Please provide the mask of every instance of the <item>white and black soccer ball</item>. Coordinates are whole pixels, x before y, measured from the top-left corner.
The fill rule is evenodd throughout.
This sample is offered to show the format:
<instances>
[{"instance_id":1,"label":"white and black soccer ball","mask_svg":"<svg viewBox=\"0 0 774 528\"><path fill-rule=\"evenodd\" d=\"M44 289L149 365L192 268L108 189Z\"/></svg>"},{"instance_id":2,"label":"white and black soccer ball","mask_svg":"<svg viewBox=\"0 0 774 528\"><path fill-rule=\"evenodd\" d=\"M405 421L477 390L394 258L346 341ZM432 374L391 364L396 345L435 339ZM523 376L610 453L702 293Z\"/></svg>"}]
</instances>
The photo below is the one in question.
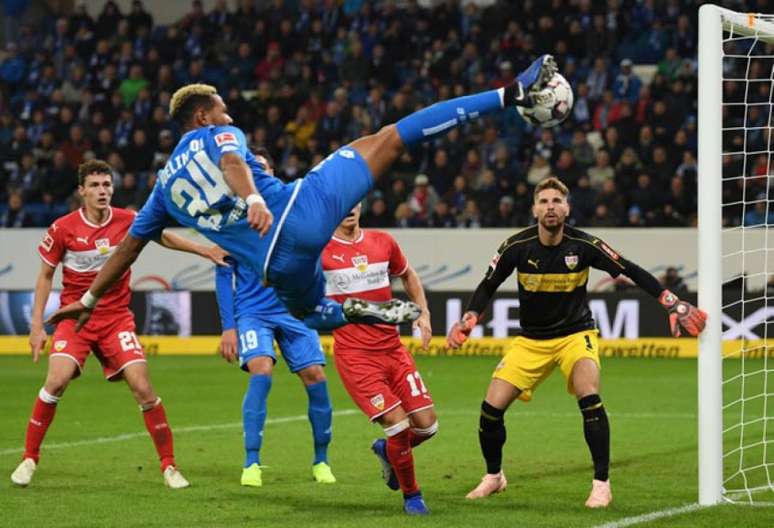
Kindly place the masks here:
<instances>
[{"instance_id":1,"label":"white and black soccer ball","mask_svg":"<svg viewBox=\"0 0 774 528\"><path fill-rule=\"evenodd\" d=\"M557 126L567 118L572 110L574 99L572 89L568 81L560 73L555 73L546 86L535 95L535 106L528 108L518 106L517 108L521 116L530 124L545 128L549 128Z\"/></svg>"}]
</instances>

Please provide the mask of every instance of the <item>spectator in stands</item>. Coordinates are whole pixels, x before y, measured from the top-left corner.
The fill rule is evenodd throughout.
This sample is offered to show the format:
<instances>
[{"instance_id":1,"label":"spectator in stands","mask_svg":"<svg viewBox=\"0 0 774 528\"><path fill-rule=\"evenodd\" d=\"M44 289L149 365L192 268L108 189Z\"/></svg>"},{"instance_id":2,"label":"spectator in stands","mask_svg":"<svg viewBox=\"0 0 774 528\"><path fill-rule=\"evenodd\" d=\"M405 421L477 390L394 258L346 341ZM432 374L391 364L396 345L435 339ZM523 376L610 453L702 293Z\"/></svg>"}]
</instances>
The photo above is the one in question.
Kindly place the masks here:
<instances>
[{"instance_id":1,"label":"spectator in stands","mask_svg":"<svg viewBox=\"0 0 774 528\"><path fill-rule=\"evenodd\" d=\"M33 152L29 151L22 154L21 161L19 165L12 170L5 187L12 190L21 192L22 196L25 201L36 201L40 199L41 195L41 188L43 181L43 176L42 171L37 167Z\"/></svg>"},{"instance_id":2,"label":"spectator in stands","mask_svg":"<svg viewBox=\"0 0 774 528\"><path fill-rule=\"evenodd\" d=\"M500 200L495 216L487 226L488 227L513 227L516 225L514 219L514 199L510 196L503 196Z\"/></svg>"},{"instance_id":3,"label":"spectator in stands","mask_svg":"<svg viewBox=\"0 0 774 528\"><path fill-rule=\"evenodd\" d=\"M590 226L595 227L617 227L619 224L619 219L617 218L611 213L606 204L601 203L595 206L594 214L589 223Z\"/></svg>"},{"instance_id":4,"label":"spectator in stands","mask_svg":"<svg viewBox=\"0 0 774 528\"><path fill-rule=\"evenodd\" d=\"M590 225L591 220L595 213L596 197L596 193L590 185L588 177L584 175L579 178L576 187L573 188L570 195L571 209L571 217L575 220L575 225L582 226L586 226Z\"/></svg>"},{"instance_id":5,"label":"spectator in stands","mask_svg":"<svg viewBox=\"0 0 774 528\"><path fill-rule=\"evenodd\" d=\"M550 155L550 151L538 151L533 155L531 164L527 172L527 182L533 186L541 181L551 175L551 168L548 161Z\"/></svg>"},{"instance_id":6,"label":"spectator in stands","mask_svg":"<svg viewBox=\"0 0 774 528\"><path fill-rule=\"evenodd\" d=\"M631 59L625 58L620 63L620 72L617 76L613 84L613 93L616 98L627 101L630 103L636 103L639 95L642 83L638 76L633 71L633 63Z\"/></svg>"},{"instance_id":7,"label":"spectator in stands","mask_svg":"<svg viewBox=\"0 0 774 528\"><path fill-rule=\"evenodd\" d=\"M659 209L662 202L659 196L658 189L654 186L650 175L646 173L641 173L638 177L636 186L631 193L631 204L638 206L649 225L653 219L657 209Z\"/></svg>"},{"instance_id":8,"label":"spectator in stands","mask_svg":"<svg viewBox=\"0 0 774 528\"><path fill-rule=\"evenodd\" d=\"M137 178L133 172L124 172L121 178L121 184L115 189L112 200L112 204L116 207L129 208L137 210L142 204L138 186Z\"/></svg>"},{"instance_id":9,"label":"spectator in stands","mask_svg":"<svg viewBox=\"0 0 774 528\"><path fill-rule=\"evenodd\" d=\"M753 208L748 207L744 217L744 226L750 227L757 226L764 226L774 224L774 210L770 210L768 199L766 193L762 193L756 196Z\"/></svg>"},{"instance_id":10,"label":"spectator in stands","mask_svg":"<svg viewBox=\"0 0 774 528\"><path fill-rule=\"evenodd\" d=\"M439 198L436 191L429 183L429 178L424 174L418 174L414 181L414 188L408 200L408 205L412 215L412 219L417 223L425 223L433 210Z\"/></svg>"},{"instance_id":11,"label":"spectator in stands","mask_svg":"<svg viewBox=\"0 0 774 528\"><path fill-rule=\"evenodd\" d=\"M0 227L12 228L29 227L33 225L30 215L25 211L23 197L21 191L13 191L8 194L7 208L0 218Z\"/></svg>"},{"instance_id":12,"label":"spectator in stands","mask_svg":"<svg viewBox=\"0 0 774 528\"><path fill-rule=\"evenodd\" d=\"M590 183L593 188L598 190L602 189L604 183L608 181L614 181L615 177L615 172L610 165L610 155L608 151L604 149L600 149L596 154L595 160L595 164L587 170L587 174Z\"/></svg>"},{"instance_id":13,"label":"spectator in stands","mask_svg":"<svg viewBox=\"0 0 774 528\"><path fill-rule=\"evenodd\" d=\"M427 227L438 228L452 228L457 227L457 221L454 215L450 210L448 203L443 200L439 200L435 205L433 212L428 220Z\"/></svg>"},{"instance_id":14,"label":"spectator in stands","mask_svg":"<svg viewBox=\"0 0 774 528\"><path fill-rule=\"evenodd\" d=\"M571 151L575 160L581 167L586 168L592 165L595 160L595 156L594 149L588 141L585 133L581 130L576 130L573 135L571 145Z\"/></svg>"},{"instance_id":15,"label":"spectator in stands","mask_svg":"<svg viewBox=\"0 0 774 528\"><path fill-rule=\"evenodd\" d=\"M458 227L471 228L478 228L482 227L481 217L481 213L476 202L472 199L468 199L462 214L458 222Z\"/></svg>"},{"instance_id":16,"label":"spectator in stands","mask_svg":"<svg viewBox=\"0 0 774 528\"><path fill-rule=\"evenodd\" d=\"M361 224L363 227L374 228L384 228L393 227L395 223L395 219L390 217L388 213L386 203L380 193L374 197L368 209L361 219Z\"/></svg>"}]
</instances>

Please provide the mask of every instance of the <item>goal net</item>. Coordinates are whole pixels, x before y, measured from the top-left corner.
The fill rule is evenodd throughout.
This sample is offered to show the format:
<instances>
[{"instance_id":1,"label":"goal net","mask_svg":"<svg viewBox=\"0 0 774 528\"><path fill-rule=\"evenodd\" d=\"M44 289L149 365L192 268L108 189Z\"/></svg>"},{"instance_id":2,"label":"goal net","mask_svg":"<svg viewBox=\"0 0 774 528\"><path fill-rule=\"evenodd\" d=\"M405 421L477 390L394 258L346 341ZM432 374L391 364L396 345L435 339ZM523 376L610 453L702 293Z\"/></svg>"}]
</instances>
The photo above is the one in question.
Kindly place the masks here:
<instances>
[{"instance_id":1,"label":"goal net","mask_svg":"<svg viewBox=\"0 0 774 528\"><path fill-rule=\"evenodd\" d=\"M700 340L699 371L699 503L708 505L722 501L774 505L774 348L768 348L768 324L774 324L774 232L774 187L772 183L774 138L771 133L774 122L774 16L734 12L708 5L700 9L699 76L699 304L710 313L710 324Z\"/></svg>"}]
</instances>

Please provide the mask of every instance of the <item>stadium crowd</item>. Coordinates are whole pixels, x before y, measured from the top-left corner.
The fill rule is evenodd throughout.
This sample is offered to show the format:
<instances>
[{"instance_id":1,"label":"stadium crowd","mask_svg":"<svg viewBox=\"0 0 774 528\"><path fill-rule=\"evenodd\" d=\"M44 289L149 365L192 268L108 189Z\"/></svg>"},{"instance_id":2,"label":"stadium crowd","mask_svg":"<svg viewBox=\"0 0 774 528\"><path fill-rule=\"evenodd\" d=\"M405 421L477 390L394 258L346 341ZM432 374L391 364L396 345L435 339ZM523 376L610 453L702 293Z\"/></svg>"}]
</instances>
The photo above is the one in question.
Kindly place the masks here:
<instances>
[{"instance_id":1,"label":"stadium crowd","mask_svg":"<svg viewBox=\"0 0 774 528\"><path fill-rule=\"evenodd\" d=\"M116 169L114 205L140 208L179 135L167 113L171 93L182 84L201 81L218 86L237 125L245 131L254 146L268 149L285 181L300 177L334 149L434 101L504 85L539 53L552 52L576 94L571 118L554 130L530 128L514 110L469 124L441 139L404 155L366 204L362 225L376 227L510 227L530 224L531 188L551 173L561 178L572 190L574 224L581 226L687 226L696 222L696 5L695 1L607 0L500 1L485 9L466 2L444 2L432 9L420 8L415 1L311 0L218 2L209 13L195 0L189 12L174 25L160 26L139 0L125 14L111 1L98 13L88 13L80 3L70 15L55 14L17 28L15 40L7 43L0 67L0 227L47 226L52 218L77 206L76 168L85 158L105 158ZM634 71L643 64L653 64L645 81Z\"/></svg>"}]
</instances>

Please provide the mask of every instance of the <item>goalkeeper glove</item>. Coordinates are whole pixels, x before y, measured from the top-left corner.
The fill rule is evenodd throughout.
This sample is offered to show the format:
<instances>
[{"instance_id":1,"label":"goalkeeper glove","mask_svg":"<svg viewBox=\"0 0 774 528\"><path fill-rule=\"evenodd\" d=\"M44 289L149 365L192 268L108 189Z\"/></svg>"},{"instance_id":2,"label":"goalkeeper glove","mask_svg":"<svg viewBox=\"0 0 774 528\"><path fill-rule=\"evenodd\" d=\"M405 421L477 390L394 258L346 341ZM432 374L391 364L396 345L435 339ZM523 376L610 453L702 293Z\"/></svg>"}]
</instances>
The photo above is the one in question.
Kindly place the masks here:
<instances>
[{"instance_id":1,"label":"goalkeeper glove","mask_svg":"<svg viewBox=\"0 0 774 528\"><path fill-rule=\"evenodd\" d=\"M675 337L680 337L683 330L691 336L697 336L704 329L707 316L706 312L697 308L691 304L685 301L681 301L675 294L668 290L664 290L660 296L659 301L669 314L669 320L671 333Z\"/></svg>"},{"instance_id":2,"label":"goalkeeper glove","mask_svg":"<svg viewBox=\"0 0 774 528\"><path fill-rule=\"evenodd\" d=\"M468 311L464 314L461 321L456 321L448 333L447 340L447 345L452 348L458 348L466 341L472 330L476 325L478 321L478 316L473 312Z\"/></svg>"}]
</instances>

